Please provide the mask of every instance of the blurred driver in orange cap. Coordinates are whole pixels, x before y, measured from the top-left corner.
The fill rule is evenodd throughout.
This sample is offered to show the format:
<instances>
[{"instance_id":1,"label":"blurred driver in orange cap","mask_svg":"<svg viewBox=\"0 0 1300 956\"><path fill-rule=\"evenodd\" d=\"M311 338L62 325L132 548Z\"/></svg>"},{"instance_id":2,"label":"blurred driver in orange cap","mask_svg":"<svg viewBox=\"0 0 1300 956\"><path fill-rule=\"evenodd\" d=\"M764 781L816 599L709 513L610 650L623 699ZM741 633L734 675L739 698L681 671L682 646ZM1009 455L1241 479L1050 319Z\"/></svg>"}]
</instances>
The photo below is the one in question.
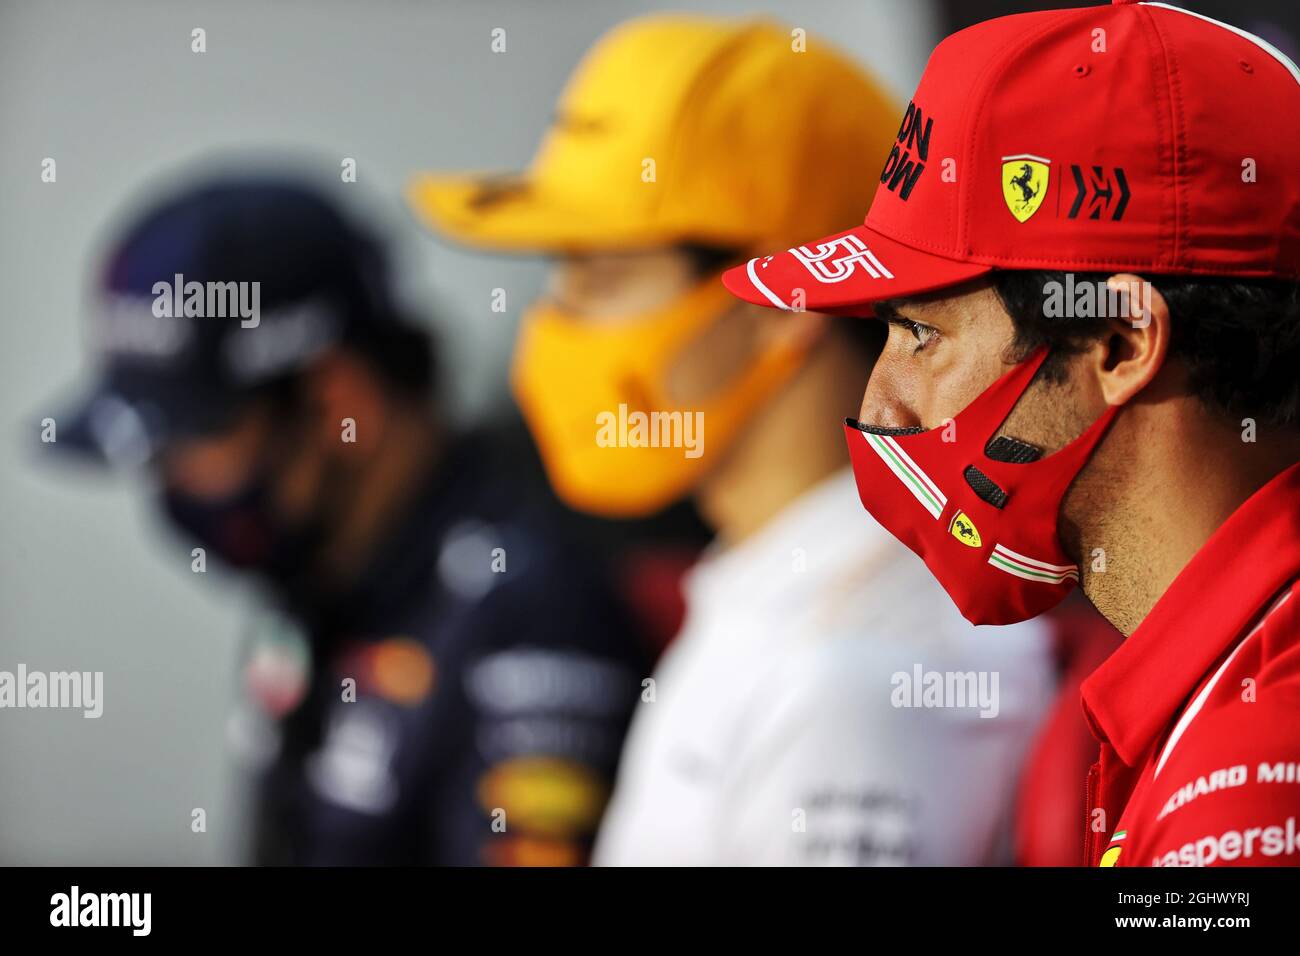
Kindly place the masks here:
<instances>
[{"instance_id":1,"label":"blurred driver in orange cap","mask_svg":"<svg viewBox=\"0 0 1300 956\"><path fill-rule=\"evenodd\" d=\"M554 263L546 291L523 318L512 369L512 385L557 493L576 509L607 516L644 515L691 495L718 538L686 580L687 620L642 697L595 859L606 864L897 863L968 864L995 862L1020 760L1050 696L1050 666L1043 628L1032 621L982 641L945 599L921 562L882 529L864 537L857 526L858 498L842 440L805 424L855 399L884 339L870 323L806 312L792 317L731 300L718 277L757 249L825 231L869 206L880 160L895 138L898 107L863 70L820 41L771 23L657 15L623 24L598 43L577 69L531 167L519 174L423 174L410 185L410 201L431 228L458 241L488 249L548 254ZM945 674L974 678L960 701L922 692Z\"/></svg>"}]
</instances>

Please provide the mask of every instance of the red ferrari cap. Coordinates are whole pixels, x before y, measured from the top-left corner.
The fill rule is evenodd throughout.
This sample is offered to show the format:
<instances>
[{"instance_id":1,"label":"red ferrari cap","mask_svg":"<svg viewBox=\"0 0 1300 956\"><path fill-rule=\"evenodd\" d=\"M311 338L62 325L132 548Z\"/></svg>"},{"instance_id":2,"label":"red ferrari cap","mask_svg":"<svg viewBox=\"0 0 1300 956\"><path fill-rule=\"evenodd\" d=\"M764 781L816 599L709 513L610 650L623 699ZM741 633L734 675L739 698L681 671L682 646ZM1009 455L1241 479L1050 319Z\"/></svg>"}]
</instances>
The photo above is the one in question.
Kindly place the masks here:
<instances>
[{"instance_id":1,"label":"red ferrari cap","mask_svg":"<svg viewBox=\"0 0 1300 956\"><path fill-rule=\"evenodd\" d=\"M1163 3L1116 2L1113 6L1034 12L985 21L948 37L934 50L880 173L880 183L863 225L733 268L723 278L730 292L760 305L852 314L871 302L944 288L1001 268L1300 278L1300 104L1300 72L1292 61L1266 41L1226 24Z\"/></svg>"}]
</instances>

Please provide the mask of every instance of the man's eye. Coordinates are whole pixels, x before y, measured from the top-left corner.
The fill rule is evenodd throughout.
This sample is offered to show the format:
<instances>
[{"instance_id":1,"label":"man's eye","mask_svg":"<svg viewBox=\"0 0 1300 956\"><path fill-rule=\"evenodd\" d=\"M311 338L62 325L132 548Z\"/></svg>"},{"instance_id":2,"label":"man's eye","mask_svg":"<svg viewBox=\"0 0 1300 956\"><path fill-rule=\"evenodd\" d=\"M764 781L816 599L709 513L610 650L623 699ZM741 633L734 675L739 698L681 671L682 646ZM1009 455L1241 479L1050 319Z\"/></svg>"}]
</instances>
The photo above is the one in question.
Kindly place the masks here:
<instances>
[{"instance_id":1,"label":"man's eye","mask_svg":"<svg viewBox=\"0 0 1300 956\"><path fill-rule=\"evenodd\" d=\"M901 323L912 335L918 344L913 352L920 352L938 336L938 329L910 320L906 320Z\"/></svg>"}]
</instances>

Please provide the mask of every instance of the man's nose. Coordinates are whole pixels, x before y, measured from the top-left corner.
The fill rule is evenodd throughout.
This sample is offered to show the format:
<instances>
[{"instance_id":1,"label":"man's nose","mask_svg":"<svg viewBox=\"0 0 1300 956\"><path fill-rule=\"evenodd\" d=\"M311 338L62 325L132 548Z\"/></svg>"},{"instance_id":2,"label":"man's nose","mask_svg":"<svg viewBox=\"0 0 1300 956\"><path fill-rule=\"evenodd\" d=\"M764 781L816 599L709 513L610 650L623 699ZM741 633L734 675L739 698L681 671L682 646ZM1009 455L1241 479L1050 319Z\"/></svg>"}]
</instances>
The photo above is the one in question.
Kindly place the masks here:
<instances>
[{"instance_id":1,"label":"man's nose","mask_svg":"<svg viewBox=\"0 0 1300 956\"><path fill-rule=\"evenodd\" d=\"M882 360L877 363L868 381L859 412L859 421L864 424L887 428L906 428L922 426L910 400L910 391L906 386L906 381L892 370L888 361Z\"/></svg>"}]
</instances>

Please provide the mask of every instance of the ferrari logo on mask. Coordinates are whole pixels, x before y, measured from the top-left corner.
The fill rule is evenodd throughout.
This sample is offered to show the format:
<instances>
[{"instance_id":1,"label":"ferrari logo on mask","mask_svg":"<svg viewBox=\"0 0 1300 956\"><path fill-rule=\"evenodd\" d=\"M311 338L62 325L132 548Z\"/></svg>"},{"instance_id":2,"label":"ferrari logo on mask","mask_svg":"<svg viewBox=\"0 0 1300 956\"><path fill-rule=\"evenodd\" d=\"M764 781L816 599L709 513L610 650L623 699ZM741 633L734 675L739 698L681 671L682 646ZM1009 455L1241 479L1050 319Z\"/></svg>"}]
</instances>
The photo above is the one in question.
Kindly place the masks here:
<instances>
[{"instance_id":1,"label":"ferrari logo on mask","mask_svg":"<svg viewBox=\"0 0 1300 956\"><path fill-rule=\"evenodd\" d=\"M1025 222L1040 208L1047 191L1050 168L1050 160L1025 154L1002 157L1002 184L1004 199L1013 216L1021 223Z\"/></svg>"},{"instance_id":2,"label":"ferrari logo on mask","mask_svg":"<svg viewBox=\"0 0 1300 956\"><path fill-rule=\"evenodd\" d=\"M981 544L981 539L978 531L971 520L964 512L959 510L954 516L949 526L949 533L959 542L973 548L979 548Z\"/></svg>"}]
</instances>

